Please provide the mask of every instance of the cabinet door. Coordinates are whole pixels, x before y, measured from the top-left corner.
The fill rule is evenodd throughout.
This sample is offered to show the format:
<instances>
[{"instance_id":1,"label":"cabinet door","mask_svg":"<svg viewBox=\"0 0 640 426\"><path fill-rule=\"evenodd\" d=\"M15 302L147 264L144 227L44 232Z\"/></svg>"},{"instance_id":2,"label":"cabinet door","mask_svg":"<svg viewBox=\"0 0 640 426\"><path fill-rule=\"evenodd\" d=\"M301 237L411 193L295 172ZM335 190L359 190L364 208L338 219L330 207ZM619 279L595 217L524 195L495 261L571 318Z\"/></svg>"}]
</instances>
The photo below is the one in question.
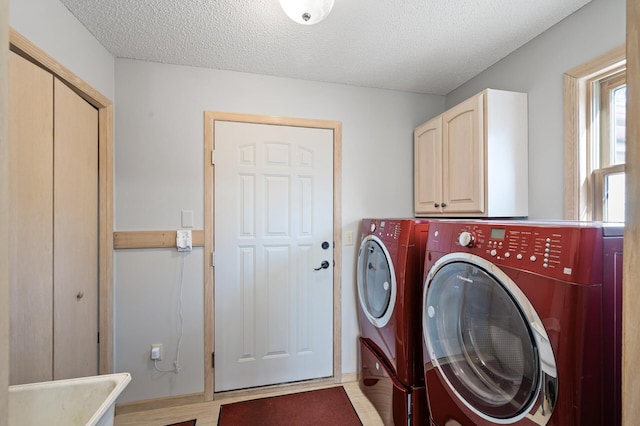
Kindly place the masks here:
<instances>
[{"instance_id":1,"label":"cabinet door","mask_svg":"<svg viewBox=\"0 0 640 426\"><path fill-rule=\"evenodd\" d=\"M10 305L10 385L52 380L52 343L53 339L52 308L53 289L52 276L53 229L51 217L53 213L53 172L52 168L53 142L53 76L15 53L9 52L9 115L8 119L9 135L9 196L10 202L9 219Z\"/></svg>"},{"instance_id":2,"label":"cabinet door","mask_svg":"<svg viewBox=\"0 0 640 426\"><path fill-rule=\"evenodd\" d=\"M484 137L484 92L463 102L447 111L443 115L443 168L442 172L443 180L443 214L460 213L483 214L485 210L485 172Z\"/></svg>"},{"instance_id":3,"label":"cabinet door","mask_svg":"<svg viewBox=\"0 0 640 426\"><path fill-rule=\"evenodd\" d=\"M98 374L98 347L97 343L98 321L98 111L63 83L56 79L54 87L55 91L54 151L53 161L54 167L54 296L53 300L54 328L54 380L94 375Z\"/></svg>"},{"instance_id":4,"label":"cabinet door","mask_svg":"<svg viewBox=\"0 0 640 426\"><path fill-rule=\"evenodd\" d=\"M442 190L442 116L438 116L415 129L414 134L414 207L416 215L438 214L442 212L441 204L443 199Z\"/></svg>"}]
</instances>

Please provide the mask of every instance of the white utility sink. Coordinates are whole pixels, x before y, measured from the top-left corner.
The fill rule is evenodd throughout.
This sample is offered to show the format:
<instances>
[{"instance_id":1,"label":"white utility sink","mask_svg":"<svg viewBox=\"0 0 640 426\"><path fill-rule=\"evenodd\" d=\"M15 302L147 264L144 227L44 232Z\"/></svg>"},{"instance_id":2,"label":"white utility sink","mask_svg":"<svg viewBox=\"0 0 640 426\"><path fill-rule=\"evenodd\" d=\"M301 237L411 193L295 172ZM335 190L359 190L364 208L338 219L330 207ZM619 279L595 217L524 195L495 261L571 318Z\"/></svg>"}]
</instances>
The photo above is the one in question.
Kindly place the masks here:
<instances>
[{"instance_id":1,"label":"white utility sink","mask_svg":"<svg viewBox=\"0 0 640 426\"><path fill-rule=\"evenodd\" d=\"M131 380L130 373L113 374L78 378L28 384L9 386L9 425L14 426L56 425L73 426L78 425L85 426L113 426L115 401Z\"/></svg>"}]
</instances>

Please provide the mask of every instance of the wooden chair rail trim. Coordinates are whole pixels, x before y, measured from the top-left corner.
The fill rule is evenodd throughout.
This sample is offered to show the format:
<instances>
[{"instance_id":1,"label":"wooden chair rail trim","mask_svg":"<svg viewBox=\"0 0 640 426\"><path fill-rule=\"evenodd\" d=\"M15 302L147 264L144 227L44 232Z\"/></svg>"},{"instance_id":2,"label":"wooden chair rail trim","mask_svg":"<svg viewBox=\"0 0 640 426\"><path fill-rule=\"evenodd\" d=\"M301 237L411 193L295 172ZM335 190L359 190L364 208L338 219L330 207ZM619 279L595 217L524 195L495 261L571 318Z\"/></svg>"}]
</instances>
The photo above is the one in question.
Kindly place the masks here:
<instances>
[{"instance_id":1,"label":"wooden chair rail trim","mask_svg":"<svg viewBox=\"0 0 640 426\"><path fill-rule=\"evenodd\" d=\"M165 230L163 231L119 231L113 233L113 245L114 249L129 249L152 248L176 248L176 230ZM204 230L192 230L192 247L204 247Z\"/></svg>"}]
</instances>

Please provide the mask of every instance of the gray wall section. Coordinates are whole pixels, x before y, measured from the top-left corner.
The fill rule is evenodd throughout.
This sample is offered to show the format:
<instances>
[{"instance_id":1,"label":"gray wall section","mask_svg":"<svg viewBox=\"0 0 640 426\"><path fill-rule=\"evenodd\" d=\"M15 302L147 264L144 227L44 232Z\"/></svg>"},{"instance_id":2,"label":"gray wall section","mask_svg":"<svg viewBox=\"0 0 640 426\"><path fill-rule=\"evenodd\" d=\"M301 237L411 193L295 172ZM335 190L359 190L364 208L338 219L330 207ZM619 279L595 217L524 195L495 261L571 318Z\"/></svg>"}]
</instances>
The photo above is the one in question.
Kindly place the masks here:
<instances>
[{"instance_id":1,"label":"gray wall section","mask_svg":"<svg viewBox=\"0 0 640 426\"><path fill-rule=\"evenodd\" d=\"M9 23L12 28L27 38L37 46L51 56L109 99L114 101L115 84L114 77L114 58L70 12L63 4L56 0L9 0Z\"/></svg>"},{"instance_id":2,"label":"gray wall section","mask_svg":"<svg viewBox=\"0 0 640 426\"><path fill-rule=\"evenodd\" d=\"M116 68L117 125L115 154L116 174L116 230L180 229L181 210L193 210L195 230L203 228L203 114L205 110L342 121L343 126L342 203L343 232L352 230L357 240L359 221L363 216L408 217L413 216L413 127L444 110L444 97L278 78L258 75L117 59ZM174 351L177 338L174 320L169 320L176 310L176 272L181 258L172 250L118 251L116 255L116 366L118 371L130 371L134 378L122 397L124 401L202 391L203 352L202 331L202 272L203 252L199 249L186 256L185 273L185 336L182 348L183 369L179 375L155 373L147 360L150 343L164 343L166 353ZM356 338L358 334L354 268L358 244L343 247L342 316L343 373L354 373L357 369ZM165 368L171 367L170 361L164 361Z\"/></svg>"},{"instance_id":3,"label":"gray wall section","mask_svg":"<svg viewBox=\"0 0 640 426\"><path fill-rule=\"evenodd\" d=\"M203 274L203 248L195 248L191 253L180 253L171 249L153 249L117 250L114 256L116 293L115 298L115 370L119 372L126 371L132 374L133 379L117 401L121 402L201 392L204 388ZM163 344L163 360L157 364L159 370L173 370L176 359L181 367L179 374L156 371L149 358L151 344ZM181 330L182 336L179 354L178 346ZM179 223L172 228L180 228Z\"/></svg>"},{"instance_id":4,"label":"gray wall section","mask_svg":"<svg viewBox=\"0 0 640 426\"><path fill-rule=\"evenodd\" d=\"M626 30L626 0L594 0L530 42L447 95L446 102L448 108L486 88L528 92L529 121L529 218L534 219L563 219L564 172L563 73L625 43Z\"/></svg>"}]
</instances>

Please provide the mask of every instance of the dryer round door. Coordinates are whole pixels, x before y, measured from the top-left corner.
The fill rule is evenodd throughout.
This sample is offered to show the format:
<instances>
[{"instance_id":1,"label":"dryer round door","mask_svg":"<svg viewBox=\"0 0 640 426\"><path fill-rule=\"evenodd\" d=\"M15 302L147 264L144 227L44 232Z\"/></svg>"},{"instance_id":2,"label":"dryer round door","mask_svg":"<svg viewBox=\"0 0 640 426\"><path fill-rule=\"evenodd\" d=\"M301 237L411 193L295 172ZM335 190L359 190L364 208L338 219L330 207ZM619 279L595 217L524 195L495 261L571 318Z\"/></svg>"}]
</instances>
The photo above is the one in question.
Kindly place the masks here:
<instances>
[{"instance_id":1,"label":"dryer round door","mask_svg":"<svg viewBox=\"0 0 640 426\"><path fill-rule=\"evenodd\" d=\"M369 235L364 238L361 244L358 256L357 273L357 286L360 305L367 319L375 326L379 328L383 327L389 322L394 310L397 292L395 271L388 251L383 242L375 236Z\"/></svg>"},{"instance_id":2,"label":"dryer round door","mask_svg":"<svg viewBox=\"0 0 640 426\"><path fill-rule=\"evenodd\" d=\"M536 424L546 425L553 411L557 397L557 377L555 360L549 339L542 323L530 302L512 280L498 267L482 258L466 253L453 253L440 258L428 272L423 293L423 334L432 362L456 397L477 416L497 424L510 424L528 416Z\"/></svg>"}]
</instances>

